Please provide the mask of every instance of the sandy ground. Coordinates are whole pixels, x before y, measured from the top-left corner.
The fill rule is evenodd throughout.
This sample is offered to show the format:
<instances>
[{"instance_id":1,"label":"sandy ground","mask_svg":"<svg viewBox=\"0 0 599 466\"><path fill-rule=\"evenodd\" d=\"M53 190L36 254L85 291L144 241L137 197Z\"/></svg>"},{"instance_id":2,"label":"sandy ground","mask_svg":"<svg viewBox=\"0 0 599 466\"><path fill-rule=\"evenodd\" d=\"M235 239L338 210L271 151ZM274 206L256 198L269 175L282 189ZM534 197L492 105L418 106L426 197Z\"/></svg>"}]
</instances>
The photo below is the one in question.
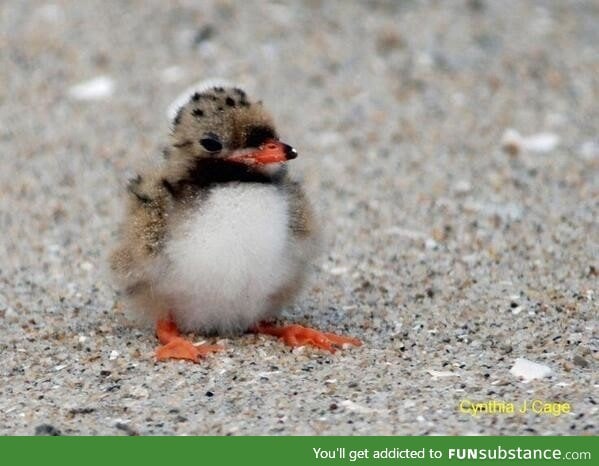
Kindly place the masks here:
<instances>
[{"instance_id":1,"label":"sandy ground","mask_svg":"<svg viewBox=\"0 0 599 466\"><path fill-rule=\"evenodd\" d=\"M65 434L599 434L598 350L599 78L599 5L593 1L322 2L58 1L52 3L11 0L0 4L0 434L60 433ZM156 364L152 356L155 341L151 329L128 325L123 307L104 271L121 213L124 180L141 162L158 157L168 131L165 109L177 94L195 81L216 75L244 84L274 112L283 136L302 154L292 167L306 181L328 227L329 245L303 298L283 315L288 320L361 337L365 346L331 355L311 350L292 351L270 338L247 335L225 340L227 351L196 365L180 362ZM520 403L533 399L571 404L571 412L560 415L488 413L475 416L459 411L461 401ZM550 375L526 383L510 371L518 357L549 367ZM104 81L81 89L77 85L99 77Z\"/></svg>"}]
</instances>

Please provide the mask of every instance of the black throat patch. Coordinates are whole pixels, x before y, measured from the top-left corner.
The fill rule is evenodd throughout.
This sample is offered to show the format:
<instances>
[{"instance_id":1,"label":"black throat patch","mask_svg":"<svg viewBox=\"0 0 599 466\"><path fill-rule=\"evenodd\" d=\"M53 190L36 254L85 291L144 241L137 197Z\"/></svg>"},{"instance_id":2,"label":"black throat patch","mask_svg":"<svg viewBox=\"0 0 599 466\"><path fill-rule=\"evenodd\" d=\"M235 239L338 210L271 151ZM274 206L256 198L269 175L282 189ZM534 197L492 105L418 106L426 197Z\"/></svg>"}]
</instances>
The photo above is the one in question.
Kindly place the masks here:
<instances>
[{"instance_id":1,"label":"black throat patch","mask_svg":"<svg viewBox=\"0 0 599 466\"><path fill-rule=\"evenodd\" d=\"M235 182L270 184L279 184L284 176L278 175L271 176L264 173L258 172L241 163L212 158L202 158L197 160L194 166L188 173L186 177L176 182L170 182L165 179L161 182L173 197L178 197L186 187L195 190L206 188L219 184Z\"/></svg>"}]
</instances>

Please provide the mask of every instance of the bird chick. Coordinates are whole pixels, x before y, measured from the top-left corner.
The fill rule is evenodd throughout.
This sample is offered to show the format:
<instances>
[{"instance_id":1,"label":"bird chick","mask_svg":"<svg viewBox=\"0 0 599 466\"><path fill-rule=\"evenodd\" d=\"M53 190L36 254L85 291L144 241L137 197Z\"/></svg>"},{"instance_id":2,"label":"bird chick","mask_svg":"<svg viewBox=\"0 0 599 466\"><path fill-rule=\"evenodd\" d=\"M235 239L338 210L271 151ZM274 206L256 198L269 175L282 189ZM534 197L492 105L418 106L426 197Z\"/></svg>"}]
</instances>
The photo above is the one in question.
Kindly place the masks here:
<instances>
[{"instance_id":1,"label":"bird chick","mask_svg":"<svg viewBox=\"0 0 599 466\"><path fill-rule=\"evenodd\" d=\"M312 208L300 184L289 177L286 162L298 156L291 146L280 141L271 117L260 103L252 102L241 88L215 86L192 94L173 119L170 145L165 150L165 159L159 167L140 174L128 184L129 197L126 216L120 234L120 243L111 256L111 267L122 291L133 309L156 322L156 333L161 344L156 353L157 360L186 359L197 362L202 356L223 348L213 345L197 346L182 338L179 331L227 335L248 331L278 336L291 346L312 345L331 351L346 343L360 345L359 340L316 331L297 325L279 327L265 323L275 318L299 293L318 250L320 234Z\"/></svg>"}]
</instances>

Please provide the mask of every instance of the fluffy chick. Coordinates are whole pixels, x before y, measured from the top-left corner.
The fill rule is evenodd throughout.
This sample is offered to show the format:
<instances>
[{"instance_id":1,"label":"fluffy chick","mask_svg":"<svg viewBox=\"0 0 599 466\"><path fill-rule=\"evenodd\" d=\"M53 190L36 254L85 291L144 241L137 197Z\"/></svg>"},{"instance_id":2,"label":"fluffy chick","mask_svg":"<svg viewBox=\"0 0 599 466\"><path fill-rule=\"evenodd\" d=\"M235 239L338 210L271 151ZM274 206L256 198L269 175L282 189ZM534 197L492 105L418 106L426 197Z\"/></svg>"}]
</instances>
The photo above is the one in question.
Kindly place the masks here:
<instances>
[{"instance_id":1,"label":"fluffy chick","mask_svg":"<svg viewBox=\"0 0 599 466\"><path fill-rule=\"evenodd\" d=\"M329 350L344 343L360 344L357 340L319 332L299 326L281 328L259 323L273 318L298 295L307 276L308 268L318 251L320 235L312 208L300 184L288 176L286 162L298 156L291 147L280 142L272 119L260 103L251 102L240 88L216 86L193 94L177 113L173 121L170 144L165 151L165 160L159 167L141 174L129 182L127 214L122 226L119 245L111 256L111 268L131 308L157 322L157 335L163 345L157 351L157 359L181 358L196 361L203 355L221 349L213 346L197 347L180 337L177 329L227 335L251 329L283 338L290 345L312 344Z\"/></svg>"}]
</instances>

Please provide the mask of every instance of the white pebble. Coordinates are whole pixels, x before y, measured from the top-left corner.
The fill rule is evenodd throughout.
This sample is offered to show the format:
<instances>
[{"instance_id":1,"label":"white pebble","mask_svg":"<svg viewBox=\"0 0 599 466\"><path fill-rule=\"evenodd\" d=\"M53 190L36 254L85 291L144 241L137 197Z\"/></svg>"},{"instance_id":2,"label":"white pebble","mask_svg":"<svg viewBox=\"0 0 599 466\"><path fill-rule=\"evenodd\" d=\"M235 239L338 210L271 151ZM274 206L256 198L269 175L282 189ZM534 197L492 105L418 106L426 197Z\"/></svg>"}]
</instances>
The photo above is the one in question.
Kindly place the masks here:
<instances>
[{"instance_id":1,"label":"white pebble","mask_svg":"<svg viewBox=\"0 0 599 466\"><path fill-rule=\"evenodd\" d=\"M539 133L526 137L524 140L524 149L533 152L544 153L552 151L558 144L560 139L556 134L550 133Z\"/></svg>"},{"instance_id":2,"label":"white pebble","mask_svg":"<svg viewBox=\"0 0 599 466\"><path fill-rule=\"evenodd\" d=\"M120 354L118 351L114 350L112 350L109 356L109 360L116 360Z\"/></svg>"},{"instance_id":3,"label":"white pebble","mask_svg":"<svg viewBox=\"0 0 599 466\"><path fill-rule=\"evenodd\" d=\"M559 143L560 139L556 134L547 132L537 133L526 137L522 136L519 132L513 129L509 128L503 134L501 142L502 147L510 152L518 153L523 150L540 153L545 153L555 149Z\"/></svg>"},{"instance_id":4,"label":"white pebble","mask_svg":"<svg viewBox=\"0 0 599 466\"><path fill-rule=\"evenodd\" d=\"M443 371L430 370L426 371L434 378L453 377L459 377L460 375L456 373L449 371Z\"/></svg>"},{"instance_id":5,"label":"white pebble","mask_svg":"<svg viewBox=\"0 0 599 466\"><path fill-rule=\"evenodd\" d=\"M116 418L112 421L116 424L129 424L131 421L132 420L120 418Z\"/></svg>"},{"instance_id":6,"label":"white pebble","mask_svg":"<svg viewBox=\"0 0 599 466\"><path fill-rule=\"evenodd\" d=\"M475 212L480 212L490 217L496 215L505 221L513 221L521 219L524 213L523 209L520 205L512 203L503 204L499 204L487 202L469 201L464 204L464 207L468 210Z\"/></svg>"},{"instance_id":7,"label":"white pebble","mask_svg":"<svg viewBox=\"0 0 599 466\"><path fill-rule=\"evenodd\" d=\"M460 180L455 183L454 188L455 192L459 194L464 194L469 192L472 188L472 186L470 182L466 180Z\"/></svg>"},{"instance_id":8,"label":"white pebble","mask_svg":"<svg viewBox=\"0 0 599 466\"><path fill-rule=\"evenodd\" d=\"M80 263L80 268L85 271L90 271L94 268L93 264L87 261Z\"/></svg>"},{"instance_id":9,"label":"white pebble","mask_svg":"<svg viewBox=\"0 0 599 466\"><path fill-rule=\"evenodd\" d=\"M114 81L109 76L100 76L93 79L78 84L71 87L68 92L70 97L76 100L87 101L104 99L112 95L115 87Z\"/></svg>"},{"instance_id":10,"label":"white pebble","mask_svg":"<svg viewBox=\"0 0 599 466\"><path fill-rule=\"evenodd\" d=\"M514 365L510 370L510 373L516 377L522 378L524 383L530 382L531 380L543 378L549 376L552 372L551 368L545 365L533 362L524 358L517 358Z\"/></svg>"},{"instance_id":11,"label":"white pebble","mask_svg":"<svg viewBox=\"0 0 599 466\"><path fill-rule=\"evenodd\" d=\"M358 404L350 400L345 400L340 403L340 405L349 411L352 411L360 413L368 413L373 411L373 410L367 407Z\"/></svg>"},{"instance_id":12,"label":"white pebble","mask_svg":"<svg viewBox=\"0 0 599 466\"><path fill-rule=\"evenodd\" d=\"M436 241L435 240L431 238L427 238L425 241L425 245L426 249L431 250L432 250L436 249L438 245Z\"/></svg>"}]
</instances>

